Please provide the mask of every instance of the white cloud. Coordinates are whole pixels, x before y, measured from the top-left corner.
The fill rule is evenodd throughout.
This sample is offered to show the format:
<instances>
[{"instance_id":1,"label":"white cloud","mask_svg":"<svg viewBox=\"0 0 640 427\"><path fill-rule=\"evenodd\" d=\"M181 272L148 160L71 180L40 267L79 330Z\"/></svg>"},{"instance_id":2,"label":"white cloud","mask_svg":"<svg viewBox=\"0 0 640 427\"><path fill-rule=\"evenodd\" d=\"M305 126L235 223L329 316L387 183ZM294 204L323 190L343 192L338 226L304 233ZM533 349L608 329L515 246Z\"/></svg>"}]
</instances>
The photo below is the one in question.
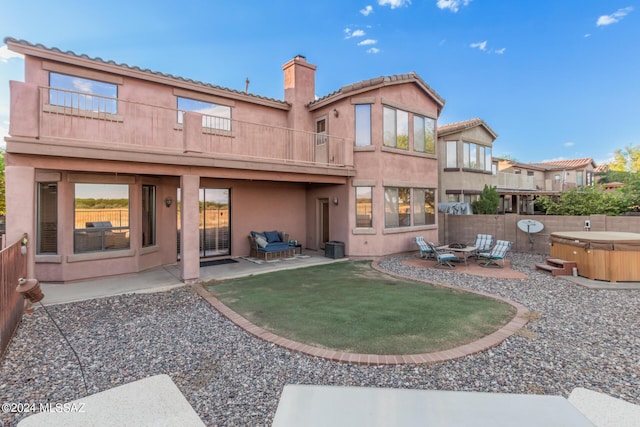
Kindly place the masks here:
<instances>
[{"instance_id":1,"label":"white cloud","mask_svg":"<svg viewBox=\"0 0 640 427\"><path fill-rule=\"evenodd\" d=\"M7 45L4 45L0 47L0 62L6 63L7 62L11 59L15 58L19 58L21 59L25 57L21 54L20 54L13 52L8 49Z\"/></svg>"},{"instance_id":2,"label":"white cloud","mask_svg":"<svg viewBox=\"0 0 640 427\"><path fill-rule=\"evenodd\" d=\"M487 43L486 39L485 41L470 44L470 47L473 48L477 48L482 51L485 51L486 49Z\"/></svg>"},{"instance_id":3,"label":"white cloud","mask_svg":"<svg viewBox=\"0 0 640 427\"><path fill-rule=\"evenodd\" d=\"M349 28L345 28L344 33L345 31L346 37L344 38L348 39L354 37L363 37L366 33L362 30L353 30L353 31Z\"/></svg>"},{"instance_id":4,"label":"white cloud","mask_svg":"<svg viewBox=\"0 0 640 427\"><path fill-rule=\"evenodd\" d=\"M504 53L506 50L506 48L500 48L502 49L498 49L494 51L494 53L499 54L504 54Z\"/></svg>"},{"instance_id":5,"label":"white cloud","mask_svg":"<svg viewBox=\"0 0 640 427\"><path fill-rule=\"evenodd\" d=\"M455 13L459 11L460 6L468 6L472 0L437 0L436 6L443 10L448 9Z\"/></svg>"},{"instance_id":6,"label":"white cloud","mask_svg":"<svg viewBox=\"0 0 640 427\"><path fill-rule=\"evenodd\" d=\"M588 38L592 35L590 33L586 33L584 36L584 38Z\"/></svg>"},{"instance_id":7,"label":"white cloud","mask_svg":"<svg viewBox=\"0 0 640 427\"><path fill-rule=\"evenodd\" d=\"M574 142L568 141L563 144L563 146L569 148L569 147L573 147L575 144Z\"/></svg>"},{"instance_id":8,"label":"white cloud","mask_svg":"<svg viewBox=\"0 0 640 427\"><path fill-rule=\"evenodd\" d=\"M359 46L373 45L377 43L377 40L371 39L366 39L358 43L358 47Z\"/></svg>"},{"instance_id":9,"label":"white cloud","mask_svg":"<svg viewBox=\"0 0 640 427\"><path fill-rule=\"evenodd\" d=\"M367 16L373 13L373 7L370 5L366 5L364 9L360 10L360 13L365 16Z\"/></svg>"},{"instance_id":10,"label":"white cloud","mask_svg":"<svg viewBox=\"0 0 640 427\"><path fill-rule=\"evenodd\" d=\"M596 23L596 26L605 26L613 24L618 22L631 12L634 8L630 6L628 7L619 9L612 14L608 15L603 15L599 17Z\"/></svg>"},{"instance_id":11,"label":"white cloud","mask_svg":"<svg viewBox=\"0 0 640 427\"><path fill-rule=\"evenodd\" d=\"M386 5L390 6L391 10L399 7L407 6L411 4L411 0L378 0L378 4L381 6L386 6Z\"/></svg>"},{"instance_id":12,"label":"white cloud","mask_svg":"<svg viewBox=\"0 0 640 427\"><path fill-rule=\"evenodd\" d=\"M376 54L380 52L380 49L374 47L372 48L371 48L366 51L367 53Z\"/></svg>"}]
</instances>

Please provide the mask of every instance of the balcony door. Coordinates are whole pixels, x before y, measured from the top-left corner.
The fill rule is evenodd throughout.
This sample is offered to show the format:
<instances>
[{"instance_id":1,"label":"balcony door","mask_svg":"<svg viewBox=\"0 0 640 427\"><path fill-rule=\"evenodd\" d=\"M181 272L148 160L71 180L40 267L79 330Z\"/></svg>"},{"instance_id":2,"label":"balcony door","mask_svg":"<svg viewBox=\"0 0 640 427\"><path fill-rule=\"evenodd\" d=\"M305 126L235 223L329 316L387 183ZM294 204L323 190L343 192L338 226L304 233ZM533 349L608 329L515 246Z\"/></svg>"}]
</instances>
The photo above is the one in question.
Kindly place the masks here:
<instances>
[{"instance_id":1,"label":"balcony door","mask_svg":"<svg viewBox=\"0 0 640 427\"><path fill-rule=\"evenodd\" d=\"M327 121L326 117L320 119L316 120L315 131L316 129L315 144L315 162L320 163L328 163L328 146L327 125Z\"/></svg>"},{"instance_id":2,"label":"balcony door","mask_svg":"<svg viewBox=\"0 0 640 427\"><path fill-rule=\"evenodd\" d=\"M201 188L199 191L199 234L200 258L206 258L226 255L230 255L230 189Z\"/></svg>"}]
</instances>

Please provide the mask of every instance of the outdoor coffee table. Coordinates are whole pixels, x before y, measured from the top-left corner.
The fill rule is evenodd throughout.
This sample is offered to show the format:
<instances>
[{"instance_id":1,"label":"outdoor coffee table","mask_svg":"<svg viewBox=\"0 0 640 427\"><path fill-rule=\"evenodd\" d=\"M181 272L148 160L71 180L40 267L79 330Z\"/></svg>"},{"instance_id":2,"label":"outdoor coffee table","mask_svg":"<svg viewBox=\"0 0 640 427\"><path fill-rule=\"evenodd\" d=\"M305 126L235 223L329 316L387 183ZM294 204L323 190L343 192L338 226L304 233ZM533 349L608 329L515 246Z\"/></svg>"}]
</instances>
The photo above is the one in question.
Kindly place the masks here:
<instances>
[{"instance_id":1,"label":"outdoor coffee table","mask_svg":"<svg viewBox=\"0 0 640 427\"><path fill-rule=\"evenodd\" d=\"M436 248L439 252L440 250L445 251L450 251L455 253L461 255L460 258L464 259L465 266L468 266L468 257L477 251L477 247L473 246L467 246L463 248L454 247L450 247L450 245L446 245L444 246L440 246Z\"/></svg>"}]
</instances>

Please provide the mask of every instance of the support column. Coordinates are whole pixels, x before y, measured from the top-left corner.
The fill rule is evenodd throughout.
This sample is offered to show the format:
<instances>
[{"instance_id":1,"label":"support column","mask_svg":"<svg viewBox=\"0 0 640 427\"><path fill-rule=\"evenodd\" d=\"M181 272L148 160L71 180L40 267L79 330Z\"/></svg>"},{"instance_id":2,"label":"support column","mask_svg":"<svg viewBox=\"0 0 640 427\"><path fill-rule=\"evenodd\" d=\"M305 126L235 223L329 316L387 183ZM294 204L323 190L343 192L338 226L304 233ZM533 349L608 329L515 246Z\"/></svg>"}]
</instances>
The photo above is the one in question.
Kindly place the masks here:
<instances>
[{"instance_id":1,"label":"support column","mask_svg":"<svg viewBox=\"0 0 640 427\"><path fill-rule=\"evenodd\" d=\"M186 283L192 283L198 281L200 268L199 260L200 256L199 249L199 193L200 177L192 175L185 175L181 177L181 225L180 243L181 251L181 278Z\"/></svg>"},{"instance_id":2,"label":"support column","mask_svg":"<svg viewBox=\"0 0 640 427\"><path fill-rule=\"evenodd\" d=\"M24 233L28 233L27 272L28 278L35 278L35 256L36 246L35 223L36 208L35 195L35 168L26 166L5 166L5 173L6 226L7 246L21 239Z\"/></svg>"}]
</instances>

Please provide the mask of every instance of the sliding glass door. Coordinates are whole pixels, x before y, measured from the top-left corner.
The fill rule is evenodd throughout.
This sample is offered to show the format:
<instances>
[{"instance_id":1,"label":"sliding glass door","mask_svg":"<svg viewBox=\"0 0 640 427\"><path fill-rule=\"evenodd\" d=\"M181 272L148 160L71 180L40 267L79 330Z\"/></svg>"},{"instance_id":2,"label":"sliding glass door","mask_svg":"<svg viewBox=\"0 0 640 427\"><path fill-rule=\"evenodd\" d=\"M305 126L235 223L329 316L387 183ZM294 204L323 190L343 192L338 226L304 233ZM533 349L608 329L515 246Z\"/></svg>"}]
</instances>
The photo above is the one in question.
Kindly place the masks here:
<instances>
[{"instance_id":1,"label":"sliding glass door","mask_svg":"<svg viewBox=\"0 0 640 427\"><path fill-rule=\"evenodd\" d=\"M201 188L199 191L199 213L200 257L203 258L226 255L230 254L230 189L221 189Z\"/></svg>"}]
</instances>

